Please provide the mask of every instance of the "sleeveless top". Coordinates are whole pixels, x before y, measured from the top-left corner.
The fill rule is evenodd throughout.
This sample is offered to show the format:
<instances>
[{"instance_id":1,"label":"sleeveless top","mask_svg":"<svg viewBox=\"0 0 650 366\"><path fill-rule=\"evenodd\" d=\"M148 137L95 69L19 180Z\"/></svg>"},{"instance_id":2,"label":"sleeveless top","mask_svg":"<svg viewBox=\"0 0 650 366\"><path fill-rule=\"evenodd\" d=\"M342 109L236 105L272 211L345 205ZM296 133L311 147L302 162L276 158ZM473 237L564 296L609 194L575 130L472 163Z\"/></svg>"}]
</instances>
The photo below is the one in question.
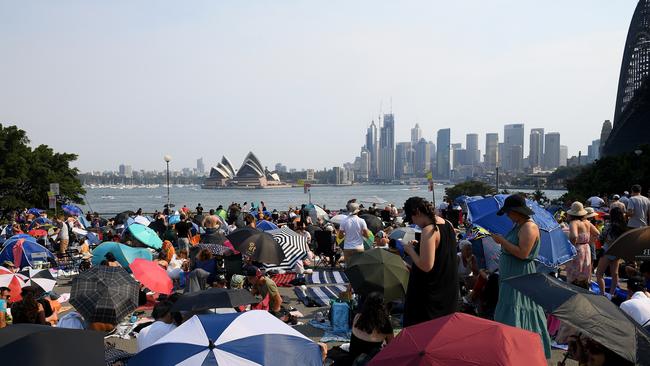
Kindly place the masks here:
<instances>
[{"instance_id":1,"label":"sleeveless top","mask_svg":"<svg viewBox=\"0 0 650 366\"><path fill-rule=\"evenodd\" d=\"M472 269L467 265L464 264L462 254L461 252L457 253L458 261L458 272L459 276L468 276L472 273Z\"/></svg>"},{"instance_id":2,"label":"sleeveless top","mask_svg":"<svg viewBox=\"0 0 650 366\"><path fill-rule=\"evenodd\" d=\"M456 237L453 226L446 220L444 224L436 224L440 234L440 242L435 253L434 267L428 272L424 272L414 264L411 269L405 301L404 316L404 327L409 326L454 313L457 308L459 293L459 281L457 265ZM414 249L419 255L419 246Z\"/></svg>"}]
</instances>

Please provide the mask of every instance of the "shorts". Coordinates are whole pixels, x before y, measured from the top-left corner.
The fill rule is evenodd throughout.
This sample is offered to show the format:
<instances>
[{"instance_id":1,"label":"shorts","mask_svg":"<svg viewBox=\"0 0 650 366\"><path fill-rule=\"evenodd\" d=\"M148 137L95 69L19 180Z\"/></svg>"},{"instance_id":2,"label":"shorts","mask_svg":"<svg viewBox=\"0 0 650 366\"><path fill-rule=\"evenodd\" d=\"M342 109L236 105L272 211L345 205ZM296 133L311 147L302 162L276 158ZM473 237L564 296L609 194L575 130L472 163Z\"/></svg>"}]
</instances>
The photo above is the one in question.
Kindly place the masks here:
<instances>
[{"instance_id":1,"label":"shorts","mask_svg":"<svg viewBox=\"0 0 650 366\"><path fill-rule=\"evenodd\" d=\"M605 256L608 260L613 261L619 259L615 256L609 255L604 254L604 258ZM603 248L603 254L604 252L605 254L609 247L608 245L604 245Z\"/></svg>"}]
</instances>

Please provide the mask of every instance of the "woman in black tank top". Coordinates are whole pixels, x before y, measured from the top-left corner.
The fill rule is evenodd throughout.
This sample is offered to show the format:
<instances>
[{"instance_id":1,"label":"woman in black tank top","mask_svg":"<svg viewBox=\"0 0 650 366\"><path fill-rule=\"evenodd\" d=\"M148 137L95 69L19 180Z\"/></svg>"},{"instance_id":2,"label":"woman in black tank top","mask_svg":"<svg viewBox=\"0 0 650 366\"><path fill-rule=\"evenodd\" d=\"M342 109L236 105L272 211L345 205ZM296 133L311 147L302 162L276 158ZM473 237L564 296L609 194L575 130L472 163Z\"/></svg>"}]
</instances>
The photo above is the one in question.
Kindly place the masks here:
<instances>
[{"instance_id":1,"label":"woman in black tank top","mask_svg":"<svg viewBox=\"0 0 650 366\"><path fill-rule=\"evenodd\" d=\"M405 202L404 209L407 221L422 227L421 243L405 243L405 253L413 259L405 301L403 326L410 326L456 312L459 294L456 252L456 236L452 224L436 216L434 206L422 197L412 197Z\"/></svg>"}]
</instances>

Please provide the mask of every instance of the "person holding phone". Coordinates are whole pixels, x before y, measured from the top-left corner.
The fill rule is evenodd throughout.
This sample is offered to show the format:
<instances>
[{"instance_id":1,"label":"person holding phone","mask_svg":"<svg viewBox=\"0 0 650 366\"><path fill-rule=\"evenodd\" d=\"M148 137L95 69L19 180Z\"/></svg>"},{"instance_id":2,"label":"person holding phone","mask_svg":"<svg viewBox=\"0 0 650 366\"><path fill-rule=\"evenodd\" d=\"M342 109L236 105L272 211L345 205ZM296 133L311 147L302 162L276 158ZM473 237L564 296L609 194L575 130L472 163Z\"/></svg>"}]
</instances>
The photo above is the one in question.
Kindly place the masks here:
<instances>
[{"instance_id":1,"label":"person holding phone","mask_svg":"<svg viewBox=\"0 0 650 366\"><path fill-rule=\"evenodd\" d=\"M499 292L499 299L495 311L494 320L504 324L528 330L540 334L547 360L551 357L550 338L547 329L546 317L542 308L537 303L502 281L509 278L537 272L534 261L540 249L540 235L539 228L530 218L534 213L526 204L525 199L520 195L514 194L507 197L502 208L496 214L500 216L505 214L515 225L505 237L492 232L492 239L501 246L502 250L499 262L500 281Z\"/></svg>"}]
</instances>

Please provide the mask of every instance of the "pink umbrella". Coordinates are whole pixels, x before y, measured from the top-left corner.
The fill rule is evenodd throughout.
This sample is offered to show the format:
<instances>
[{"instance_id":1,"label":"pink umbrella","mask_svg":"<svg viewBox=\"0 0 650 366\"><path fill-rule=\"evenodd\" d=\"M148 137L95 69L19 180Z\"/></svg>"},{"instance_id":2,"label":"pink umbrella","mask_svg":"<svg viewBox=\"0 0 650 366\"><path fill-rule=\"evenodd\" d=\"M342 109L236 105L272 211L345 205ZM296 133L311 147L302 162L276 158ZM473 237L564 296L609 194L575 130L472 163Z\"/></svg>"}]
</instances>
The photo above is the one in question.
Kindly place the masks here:
<instances>
[{"instance_id":1,"label":"pink umbrella","mask_svg":"<svg viewBox=\"0 0 650 366\"><path fill-rule=\"evenodd\" d=\"M171 280L166 271L155 262L140 258L136 258L129 266L136 280L152 291L163 294L171 294L173 290L173 285Z\"/></svg>"}]
</instances>

